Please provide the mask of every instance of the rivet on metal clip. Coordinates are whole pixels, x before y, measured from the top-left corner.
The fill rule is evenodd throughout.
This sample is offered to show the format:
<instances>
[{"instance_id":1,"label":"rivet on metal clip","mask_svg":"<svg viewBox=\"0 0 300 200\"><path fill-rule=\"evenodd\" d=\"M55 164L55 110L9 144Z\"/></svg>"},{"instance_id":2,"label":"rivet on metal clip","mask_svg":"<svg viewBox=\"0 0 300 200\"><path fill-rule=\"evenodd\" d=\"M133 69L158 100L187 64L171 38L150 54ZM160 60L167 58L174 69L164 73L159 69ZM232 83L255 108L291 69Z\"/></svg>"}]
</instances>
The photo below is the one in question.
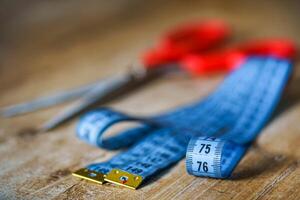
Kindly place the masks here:
<instances>
[{"instance_id":1,"label":"rivet on metal clip","mask_svg":"<svg viewBox=\"0 0 300 200\"><path fill-rule=\"evenodd\" d=\"M106 181L104 179L106 175L98 172L96 171L90 170L86 168L82 168L72 173L72 175L83 179L98 183L102 184Z\"/></svg>"},{"instance_id":2,"label":"rivet on metal clip","mask_svg":"<svg viewBox=\"0 0 300 200\"><path fill-rule=\"evenodd\" d=\"M137 189L137 187L141 184L143 179L142 176L137 175L129 173L128 172L117 169L112 169L106 176L104 179L105 179L105 181L116 184L122 186L132 189Z\"/></svg>"}]
</instances>

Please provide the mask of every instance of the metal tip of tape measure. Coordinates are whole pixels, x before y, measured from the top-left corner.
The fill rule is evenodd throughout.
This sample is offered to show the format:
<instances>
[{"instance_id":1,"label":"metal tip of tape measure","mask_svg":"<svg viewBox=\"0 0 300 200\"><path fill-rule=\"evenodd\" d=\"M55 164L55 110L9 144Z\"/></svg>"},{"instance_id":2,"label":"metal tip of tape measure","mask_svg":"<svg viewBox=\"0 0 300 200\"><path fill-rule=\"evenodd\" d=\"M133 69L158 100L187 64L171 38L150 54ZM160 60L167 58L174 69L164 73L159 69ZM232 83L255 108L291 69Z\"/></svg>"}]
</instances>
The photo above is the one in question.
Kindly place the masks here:
<instances>
[{"instance_id":1,"label":"metal tip of tape measure","mask_svg":"<svg viewBox=\"0 0 300 200\"><path fill-rule=\"evenodd\" d=\"M91 181L97 183L102 184L106 181L104 179L106 175L92 170L90 170L86 168L82 168L72 173L72 175L83 179Z\"/></svg>"},{"instance_id":2,"label":"metal tip of tape measure","mask_svg":"<svg viewBox=\"0 0 300 200\"><path fill-rule=\"evenodd\" d=\"M112 169L106 176L104 179L105 181L122 186L132 189L137 189L141 183L142 183L143 179L141 176L129 173L128 172L117 169Z\"/></svg>"}]
</instances>

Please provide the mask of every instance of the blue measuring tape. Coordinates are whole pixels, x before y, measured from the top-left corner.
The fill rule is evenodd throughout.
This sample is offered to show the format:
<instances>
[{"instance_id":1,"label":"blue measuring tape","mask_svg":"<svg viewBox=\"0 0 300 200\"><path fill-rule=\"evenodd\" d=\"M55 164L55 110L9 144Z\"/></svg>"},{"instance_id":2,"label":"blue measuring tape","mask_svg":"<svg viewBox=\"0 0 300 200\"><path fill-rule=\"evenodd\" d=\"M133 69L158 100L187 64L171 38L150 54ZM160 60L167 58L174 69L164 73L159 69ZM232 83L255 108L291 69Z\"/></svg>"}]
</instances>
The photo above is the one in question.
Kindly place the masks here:
<instances>
[{"instance_id":1,"label":"blue measuring tape","mask_svg":"<svg viewBox=\"0 0 300 200\"><path fill-rule=\"evenodd\" d=\"M77 127L77 134L79 138L94 146L111 149L129 148L124 152L118 154L106 162L96 163L90 165L73 173L75 176L99 183L109 182L135 189L144 181L159 171L177 162L186 156L186 164L188 173L193 175L217 178L225 178L229 176L248 149L249 145L256 137L270 117L278 102L290 75L292 67L289 61L272 58L260 57L254 57L248 59L239 69L229 75L215 92L201 101L164 114L152 117L142 117L130 116L120 112L109 109L99 109L88 113L82 117ZM103 135L112 125L126 121L133 121L140 122L139 126L125 131L115 136L103 139Z\"/></svg>"}]
</instances>

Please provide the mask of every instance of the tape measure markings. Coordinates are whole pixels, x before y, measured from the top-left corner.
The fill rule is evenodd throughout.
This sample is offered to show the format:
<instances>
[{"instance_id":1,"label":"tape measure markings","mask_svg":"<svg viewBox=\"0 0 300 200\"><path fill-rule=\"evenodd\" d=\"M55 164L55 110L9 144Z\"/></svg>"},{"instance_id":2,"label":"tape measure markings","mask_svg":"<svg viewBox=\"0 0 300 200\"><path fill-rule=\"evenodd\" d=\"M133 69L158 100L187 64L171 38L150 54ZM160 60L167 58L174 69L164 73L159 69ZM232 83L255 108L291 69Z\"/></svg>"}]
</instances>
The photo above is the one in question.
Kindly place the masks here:
<instances>
[{"instance_id":1,"label":"tape measure markings","mask_svg":"<svg viewBox=\"0 0 300 200\"><path fill-rule=\"evenodd\" d=\"M229 176L247 150L249 142L254 139L269 117L278 100L289 75L291 67L287 61L270 58L252 58L245 63L243 67L231 74L217 90L210 96L205 98L202 102L187 106L172 112L154 117L146 118L131 117L112 110L99 110L94 113L89 113L83 117L78 126L77 131L79 137L91 144L105 148L112 149L134 145L128 150L115 156L106 162L89 165L87 169L103 175L105 181L110 182L132 188L138 187L142 181L153 175L158 171L177 162L186 155L187 169L189 173L198 176L204 176L216 178L224 178ZM128 120L141 121L141 126L128 130L116 136L103 140L102 135L108 127L118 122ZM96 115L91 117L88 115Z\"/></svg>"},{"instance_id":2,"label":"tape measure markings","mask_svg":"<svg viewBox=\"0 0 300 200\"><path fill-rule=\"evenodd\" d=\"M148 139L147 141L149 141ZM207 116L207 115L206 114L206 116ZM122 167L121 166L121 168L122 168Z\"/></svg>"}]
</instances>

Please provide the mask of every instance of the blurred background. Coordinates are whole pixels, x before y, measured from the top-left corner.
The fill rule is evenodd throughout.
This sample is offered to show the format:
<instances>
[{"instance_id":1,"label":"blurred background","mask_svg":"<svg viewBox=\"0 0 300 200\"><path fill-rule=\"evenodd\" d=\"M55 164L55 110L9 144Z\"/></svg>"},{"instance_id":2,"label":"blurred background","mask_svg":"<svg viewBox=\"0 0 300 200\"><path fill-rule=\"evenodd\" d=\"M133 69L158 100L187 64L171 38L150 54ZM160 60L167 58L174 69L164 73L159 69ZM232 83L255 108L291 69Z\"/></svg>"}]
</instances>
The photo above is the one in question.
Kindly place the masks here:
<instances>
[{"instance_id":1,"label":"blurred background","mask_svg":"<svg viewBox=\"0 0 300 200\"><path fill-rule=\"evenodd\" d=\"M273 37L283 37L292 39L299 44L300 24L299 1L294 0L284 1L280 0L260 1L229 0L223 1L199 0L170 0L158 1L123 0L101 1L97 0L83 1L78 0L66 1L30 0L26 1L8 0L0 0L0 87L1 97L0 106L4 106L25 101L43 95L89 83L121 71L126 71L129 65L138 61L145 50L155 45L162 33L177 24L192 21L200 21L206 19L220 19L231 24L233 35L230 40L230 44L243 41ZM173 98L183 99L182 103L187 101L181 96L187 96L195 100L194 89L191 95L182 95L180 88L173 87L179 91ZM208 82L202 87L201 83L195 90L199 91L208 88L206 93L216 85ZM50 115L45 112L37 117L38 121L46 119ZM47 112L55 113L63 107L57 107ZM165 87L160 93L167 93ZM142 95L141 99L148 98ZM175 80L176 86L179 80Z\"/></svg>"},{"instance_id":2,"label":"blurred background","mask_svg":"<svg viewBox=\"0 0 300 200\"><path fill-rule=\"evenodd\" d=\"M1 91L11 90L12 84L20 84L19 87L24 87L24 83L30 82L34 84L35 79L38 79L52 91L51 79L64 84L62 87L67 87L70 69L74 75L87 76L93 79L100 76L89 72L92 67L98 66L100 71L103 67L123 67L127 64L137 59L143 50L152 46L161 33L173 25L181 22L209 18L219 18L229 22L235 30L234 41L252 38L259 38L271 36L285 36L299 41L300 24L299 1L285 1L279 0L261 1L227 0L222 1L200 0L160 0L147 1L133 0L118 0L104 1L98 0L82 1L78 0L66 1L34 0L21 1L15 0L0 0L0 70L1 78L0 83ZM112 62L120 58L124 66L115 66ZM60 74L53 75L52 71L57 68L63 68ZM26 75L36 73L40 74L34 79ZM31 85L32 89L37 86Z\"/></svg>"},{"instance_id":3,"label":"blurred background","mask_svg":"<svg viewBox=\"0 0 300 200\"><path fill-rule=\"evenodd\" d=\"M155 45L162 33L177 24L192 21L200 21L206 19L219 19L223 20L231 25L233 35L230 40L230 44L242 41L272 37L284 37L292 39L299 44L300 24L299 1L284 1L280 0L260 1L229 0L223 1L199 0L160 0L147 1L133 0L121 0L101 1L97 0L83 1L78 0L66 1L31 0L26 1L10 0L0 0L0 87L1 97L0 106L4 106L25 101L40 96L89 83L121 71L126 71L129 65L138 61L145 50ZM206 93L217 84L203 83L207 85L196 87L198 91L208 88ZM180 88L175 87L178 91L178 97L187 96L194 100L196 95L182 95ZM51 114L55 113L63 107L58 107L50 110ZM46 119L49 115L44 112L46 117L38 116L36 120ZM166 93L166 89L161 89L161 93ZM179 80L175 80L176 86ZM186 102L185 98L182 102Z\"/></svg>"},{"instance_id":4,"label":"blurred background","mask_svg":"<svg viewBox=\"0 0 300 200\"><path fill-rule=\"evenodd\" d=\"M300 45L300 0L268 0L264 1L228 0L153 0L149 1L133 0L0 0L0 107L22 102L44 95L89 83L122 71L126 71L129 65L138 61L143 52L154 45L163 32L180 23L214 18L223 20L231 25L233 33L230 44L255 39L274 37L290 38ZM76 120L48 134L31 135L27 128L39 125L58 113L65 104L16 118L0 118L0 179L0 187L6 196L15 195L21 199L30 194L53 197L65 193L61 188L70 188L70 194L66 189L66 195L74 194L70 199L78 198L78 193L85 194L95 193L103 198L102 190L110 191L109 187L100 187L90 184L79 184L73 188L77 182L71 178L59 183L62 177L66 176L76 169L110 154L102 150L90 146L77 139L74 133ZM177 77L169 79L162 79L123 99L108 105L128 112L152 114L202 98L215 88L225 75L192 79ZM297 133L299 133L299 104L276 119L277 121L262 136L259 141L269 152L279 152L284 155L299 155L299 146ZM276 168L279 179L273 179L273 173L263 174L259 182L254 182L251 175L243 184L237 182L234 187L239 194L243 191L241 198L260 190L263 180L271 184L266 186L266 190L262 189L262 195L266 191L270 191L275 183L291 171L281 173L281 169ZM296 67L288 98L284 100L287 104L298 103L300 98L299 87L300 73L298 61ZM207 190L212 186L202 185L200 180L195 187L224 198L225 192L215 189ZM256 159L248 159L249 165L258 164L258 170L267 171L270 167L270 162L260 162ZM165 182L171 187L165 187L166 191L175 190L174 195L181 191L183 184L190 184L184 181L176 187L168 184L174 181L170 175ZM285 186L273 191L293 193L297 185L287 179ZM147 193L155 194L162 189L161 184L153 184L144 191L157 187L157 189ZM185 171L184 163L175 169L180 177ZM283 159L279 161L284 166L294 161L292 157L289 161ZM137 198L141 198L139 191L133 194L128 192L127 199L133 195ZM225 191L233 191L232 185L227 183ZM186 181L195 179L186 175ZM295 183L300 179L293 175ZM109 192L106 197L115 193ZM282 141L282 133L286 135ZM207 180L208 184L215 180ZM128 190L122 190L122 195Z\"/></svg>"}]
</instances>

